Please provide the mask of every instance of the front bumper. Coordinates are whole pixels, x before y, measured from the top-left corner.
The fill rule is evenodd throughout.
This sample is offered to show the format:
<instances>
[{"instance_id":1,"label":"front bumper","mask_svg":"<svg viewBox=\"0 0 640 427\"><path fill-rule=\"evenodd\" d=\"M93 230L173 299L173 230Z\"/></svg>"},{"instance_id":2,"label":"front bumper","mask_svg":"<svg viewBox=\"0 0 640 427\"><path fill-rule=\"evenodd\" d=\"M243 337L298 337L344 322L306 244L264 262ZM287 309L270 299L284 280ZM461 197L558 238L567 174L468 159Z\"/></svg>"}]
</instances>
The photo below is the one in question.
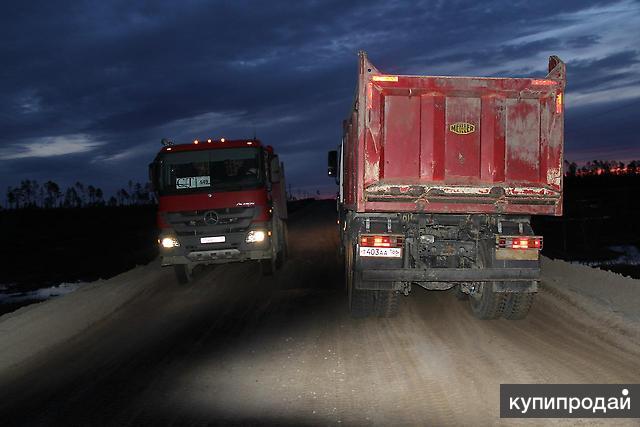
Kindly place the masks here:
<instances>
[{"instance_id":1,"label":"front bumper","mask_svg":"<svg viewBox=\"0 0 640 427\"><path fill-rule=\"evenodd\" d=\"M161 255L161 266L167 266L179 264L202 263L216 264L232 262L239 262L252 260L271 259L271 249L261 250L241 251L237 249L222 249L218 250L198 251L190 252L185 255Z\"/></svg>"},{"instance_id":2,"label":"front bumper","mask_svg":"<svg viewBox=\"0 0 640 427\"><path fill-rule=\"evenodd\" d=\"M176 238L180 245L172 248L160 247L161 262L162 266L197 263L210 264L247 261L252 260L270 259L272 255L271 236L266 236L264 241L260 242L247 243L246 238L249 230L240 232L217 234L219 236L224 235L226 241L217 243L202 243L200 239L209 236L201 235L181 235ZM176 236L171 230L166 230L161 234L160 239L166 236ZM266 235L268 230L265 226L254 229L264 230Z\"/></svg>"}]
</instances>

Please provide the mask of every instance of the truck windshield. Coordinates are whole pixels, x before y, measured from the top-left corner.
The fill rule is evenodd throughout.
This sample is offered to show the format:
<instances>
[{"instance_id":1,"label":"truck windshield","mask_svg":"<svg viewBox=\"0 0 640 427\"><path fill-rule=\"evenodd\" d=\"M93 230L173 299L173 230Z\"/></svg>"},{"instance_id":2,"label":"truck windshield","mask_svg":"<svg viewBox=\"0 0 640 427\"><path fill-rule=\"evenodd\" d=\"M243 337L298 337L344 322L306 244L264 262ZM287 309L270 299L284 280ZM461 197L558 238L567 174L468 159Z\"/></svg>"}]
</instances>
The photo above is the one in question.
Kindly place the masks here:
<instances>
[{"instance_id":1,"label":"truck windshield","mask_svg":"<svg viewBox=\"0 0 640 427\"><path fill-rule=\"evenodd\" d=\"M223 149L202 150L185 152L164 153L160 159L159 182L159 189L161 194L180 194L213 191L234 191L264 186L264 175L259 148L227 148Z\"/></svg>"}]
</instances>

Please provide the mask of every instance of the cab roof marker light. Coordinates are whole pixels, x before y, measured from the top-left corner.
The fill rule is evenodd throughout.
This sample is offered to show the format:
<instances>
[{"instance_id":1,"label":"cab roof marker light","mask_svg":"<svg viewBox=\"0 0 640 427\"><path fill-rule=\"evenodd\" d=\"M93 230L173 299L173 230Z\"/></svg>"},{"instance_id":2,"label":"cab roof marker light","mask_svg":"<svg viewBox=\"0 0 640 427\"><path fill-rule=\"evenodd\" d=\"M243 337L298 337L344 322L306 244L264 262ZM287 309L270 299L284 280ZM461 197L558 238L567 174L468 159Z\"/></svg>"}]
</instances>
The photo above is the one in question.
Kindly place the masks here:
<instances>
[{"instance_id":1,"label":"cab roof marker light","mask_svg":"<svg viewBox=\"0 0 640 427\"><path fill-rule=\"evenodd\" d=\"M219 140L224 143L225 142L225 138L224 137Z\"/></svg>"},{"instance_id":2,"label":"cab roof marker light","mask_svg":"<svg viewBox=\"0 0 640 427\"><path fill-rule=\"evenodd\" d=\"M208 139L207 142L207 143L211 143L212 141L212 139Z\"/></svg>"},{"instance_id":3,"label":"cab roof marker light","mask_svg":"<svg viewBox=\"0 0 640 427\"><path fill-rule=\"evenodd\" d=\"M195 139L193 143L197 145L199 142L197 139L196 140Z\"/></svg>"}]
</instances>

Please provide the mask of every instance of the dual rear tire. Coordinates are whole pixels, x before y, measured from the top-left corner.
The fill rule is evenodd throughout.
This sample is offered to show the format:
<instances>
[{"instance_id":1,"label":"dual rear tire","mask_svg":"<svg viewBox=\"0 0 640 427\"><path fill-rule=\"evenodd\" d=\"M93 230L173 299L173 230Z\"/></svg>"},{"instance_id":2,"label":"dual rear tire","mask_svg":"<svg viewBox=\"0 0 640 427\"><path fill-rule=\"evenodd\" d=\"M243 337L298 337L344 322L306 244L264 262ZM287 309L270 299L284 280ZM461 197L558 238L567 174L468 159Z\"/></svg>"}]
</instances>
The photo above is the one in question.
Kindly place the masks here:
<instances>
[{"instance_id":1,"label":"dual rear tire","mask_svg":"<svg viewBox=\"0 0 640 427\"><path fill-rule=\"evenodd\" d=\"M273 237L279 239L278 249L276 253L271 255L273 256L268 259L264 259L260 260L261 273L265 276L273 276L278 269L282 268L289 254L288 243L288 232L286 223L281 221L278 228L274 227L275 233Z\"/></svg>"},{"instance_id":2,"label":"dual rear tire","mask_svg":"<svg viewBox=\"0 0 640 427\"><path fill-rule=\"evenodd\" d=\"M468 298L473 315L478 318L484 320L496 319L502 317L511 320L520 320L525 318L528 314L532 306L535 295L534 293L512 293L494 292L493 287L491 282L483 282L478 285L480 289Z\"/></svg>"},{"instance_id":3,"label":"dual rear tire","mask_svg":"<svg viewBox=\"0 0 640 427\"><path fill-rule=\"evenodd\" d=\"M186 264L179 264L173 266L175 275L177 280L179 284L184 285L190 283L193 279L193 268Z\"/></svg>"}]
</instances>

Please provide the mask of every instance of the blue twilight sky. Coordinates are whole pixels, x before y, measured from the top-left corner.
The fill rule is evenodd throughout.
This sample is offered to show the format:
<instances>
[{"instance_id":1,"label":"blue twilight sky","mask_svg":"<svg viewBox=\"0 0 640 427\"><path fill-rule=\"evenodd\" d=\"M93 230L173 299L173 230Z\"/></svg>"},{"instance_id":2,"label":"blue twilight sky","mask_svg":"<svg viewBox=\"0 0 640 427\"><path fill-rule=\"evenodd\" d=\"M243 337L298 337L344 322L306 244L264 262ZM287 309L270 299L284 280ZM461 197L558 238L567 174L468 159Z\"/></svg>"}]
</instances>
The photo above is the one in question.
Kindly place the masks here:
<instances>
[{"instance_id":1,"label":"blue twilight sky","mask_svg":"<svg viewBox=\"0 0 640 427\"><path fill-rule=\"evenodd\" d=\"M96 185L110 193L126 185L128 179L145 182L147 165L159 148L162 136L184 142L200 137L252 137L253 133L280 152L292 187L312 192L332 193L331 181L325 176L326 151L340 142L342 120L349 111L356 80L357 50L364 49L382 72L412 74L508 76L545 76L548 56L557 53L568 65L568 83L566 98L566 159L580 162L595 159L640 160L640 10L639 1L401 1L395 0L203 1L87 1L67 2L38 1L4 2L0 19L0 91L0 198L3 202L7 186L16 186L22 179L53 180L64 186L76 181Z\"/></svg>"}]
</instances>

